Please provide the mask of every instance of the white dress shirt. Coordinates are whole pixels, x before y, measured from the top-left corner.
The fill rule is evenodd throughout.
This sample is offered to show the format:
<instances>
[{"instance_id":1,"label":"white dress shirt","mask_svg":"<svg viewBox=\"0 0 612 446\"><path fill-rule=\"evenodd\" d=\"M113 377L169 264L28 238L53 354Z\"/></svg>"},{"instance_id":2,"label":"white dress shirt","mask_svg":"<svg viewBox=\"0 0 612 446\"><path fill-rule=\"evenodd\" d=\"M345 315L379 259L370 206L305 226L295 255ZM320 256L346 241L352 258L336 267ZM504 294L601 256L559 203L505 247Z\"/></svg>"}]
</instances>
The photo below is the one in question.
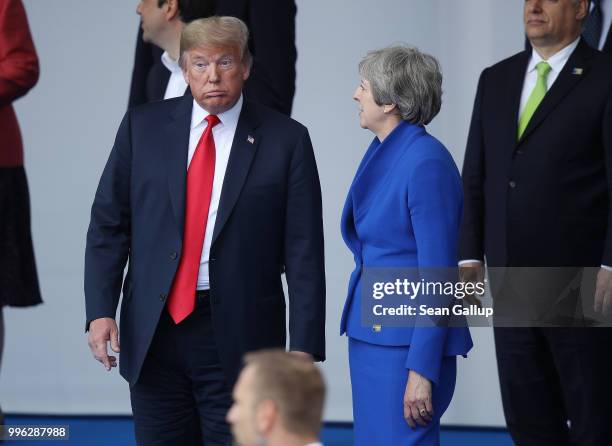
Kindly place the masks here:
<instances>
[{"instance_id":1,"label":"white dress shirt","mask_svg":"<svg viewBox=\"0 0 612 446\"><path fill-rule=\"evenodd\" d=\"M578 45L580 37L553 55L546 61L550 65L551 69L547 77L547 92L556 80L559 74L567 62L569 58ZM536 69L536 65L540 62L545 60L534 49L527 67L521 97L519 112L517 119L518 120L536 84L538 75ZM482 263L482 261L475 259L464 259L458 262L459 266L467 263L474 262ZM612 270L611 266L602 265L602 268Z\"/></svg>"},{"instance_id":2,"label":"white dress shirt","mask_svg":"<svg viewBox=\"0 0 612 446\"><path fill-rule=\"evenodd\" d=\"M243 102L242 95L232 108L218 115L220 122L212 130L216 153L214 177L207 223L203 246L197 283L197 290L210 289L209 278L209 256L211 244L220 198L222 186L237 125ZM205 118L210 114L194 100L193 103L188 152L188 166L191 161L199 141L208 124Z\"/></svg>"},{"instance_id":3,"label":"white dress shirt","mask_svg":"<svg viewBox=\"0 0 612 446\"><path fill-rule=\"evenodd\" d=\"M323 446L323 443L317 442L313 443L310 443L304 446Z\"/></svg>"},{"instance_id":4,"label":"white dress shirt","mask_svg":"<svg viewBox=\"0 0 612 446\"><path fill-rule=\"evenodd\" d=\"M531 93L536 85L538 74L535 66L542 61L546 61L550 65L551 69L547 77L547 92L556 80L559 74L567 62L570 56L577 46L579 42L580 38L577 39L556 53L547 60L545 60L539 55L535 49L532 52L531 58L528 64L523 85L520 104L519 113L516 120L518 120L523 111Z\"/></svg>"},{"instance_id":5,"label":"white dress shirt","mask_svg":"<svg viewBox=\"0 0 612 446\"><path fill-rule=\"evenodd\" d=\"M182 70L179 65L177 60L173 60L165 50L161 57L161 60L163 64L171 73L165 92L164 99L168 99L183 96L186 90L187 86Z\"/></svg>"}]
</instances>

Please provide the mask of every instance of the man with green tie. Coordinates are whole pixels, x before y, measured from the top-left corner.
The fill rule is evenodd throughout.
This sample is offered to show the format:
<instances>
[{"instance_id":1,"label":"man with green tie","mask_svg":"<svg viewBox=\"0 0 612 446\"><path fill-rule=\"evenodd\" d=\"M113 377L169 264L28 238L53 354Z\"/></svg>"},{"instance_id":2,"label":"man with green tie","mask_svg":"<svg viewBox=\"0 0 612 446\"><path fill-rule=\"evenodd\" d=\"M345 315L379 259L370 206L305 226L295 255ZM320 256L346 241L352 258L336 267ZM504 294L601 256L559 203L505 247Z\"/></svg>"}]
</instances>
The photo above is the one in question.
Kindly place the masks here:
<instances>
[{"instance_id":1,"label":"man with green tie","mask_svg":"<svg viewBox=\"0 0 612 446\"><path fill-rule=\"evenodd\" d=\"M599 268L593 310L598 314L612 312L612 85L612 59L589 46L580 34L589 10L589 0L526 0L524 4L525 32L532 47L484 70L479 80L463 168L465 207L459 252L461 274L465 280L481 280L485 266L518 268L531 274L556 268L579 270L583 267ZM502 398L507 425L515 443L522 446L568 445L597 446L612 444L612 424L609 419L612 408L612 331L608 328L574 327L587 319L571 319L571 323L537 324L541 317L562 308L579 310L576 293L553 301L529 288L525 294L505 287L493 295L495 307L508 309L533 318L495 327L494 332ZM504 285L518 285L505 279Z\"/></svg>"}]
</instances>

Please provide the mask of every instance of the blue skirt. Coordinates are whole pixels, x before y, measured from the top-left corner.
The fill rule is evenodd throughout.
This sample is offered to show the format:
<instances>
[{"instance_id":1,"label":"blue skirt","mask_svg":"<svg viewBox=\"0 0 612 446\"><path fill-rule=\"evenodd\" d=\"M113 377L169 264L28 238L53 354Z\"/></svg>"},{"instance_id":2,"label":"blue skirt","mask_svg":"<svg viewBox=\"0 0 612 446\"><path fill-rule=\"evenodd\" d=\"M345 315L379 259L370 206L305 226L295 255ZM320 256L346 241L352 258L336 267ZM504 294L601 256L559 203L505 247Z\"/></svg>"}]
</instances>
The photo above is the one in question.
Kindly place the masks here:
<instances>
[{"instance_id":1,"label":"blue skirt","mask_svg":"<svg viewBox=\"0 0 612 446\"><path fill-rule=\"evenodd\" d=\"M349 359L352 390L355 446L407 446L411 445L426 446L439 446L439 436L440 418L448 407L454 392L456 377L456 357L452 356L443 358L438 384L433 384L432 393L434 416L432 421L425 427L419 426L412 430L404 418L403 401L408 375L405 363L410 346L388 346L376 345L349 338Z\"/></svg>"}]
</instances>

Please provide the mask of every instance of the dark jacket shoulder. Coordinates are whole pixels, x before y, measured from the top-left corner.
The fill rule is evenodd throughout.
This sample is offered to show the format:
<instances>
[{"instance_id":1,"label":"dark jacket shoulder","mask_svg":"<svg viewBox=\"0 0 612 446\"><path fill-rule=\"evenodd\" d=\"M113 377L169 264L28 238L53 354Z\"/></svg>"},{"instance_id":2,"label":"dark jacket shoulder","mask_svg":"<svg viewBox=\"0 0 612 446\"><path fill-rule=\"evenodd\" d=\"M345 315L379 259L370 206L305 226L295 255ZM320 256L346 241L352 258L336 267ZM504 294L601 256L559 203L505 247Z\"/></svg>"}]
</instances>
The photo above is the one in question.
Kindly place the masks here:
<instances>
[{"instance_id":1,"label":"dark jacket shoulder","mask_svg":"<svg viewBox=\"0 0 612 446\"><path fill-rule=\"evenodd\" d=\"M260 123L262 125L266 127L272 127L285 130L284 131L303 133L307 131L306 127L302 124L294 119L267 106L262 104L250 101L245 99L243 107L243 112L247 112L257 119Z\"/></svg>"},{"instance_id":2,"label":"dark jacket shoulder","mask_svg":"<svg viewBox=\"0 0 612 446\"><path fill-rule=\"evenodd\" d=\"M494 77L500 75L507 76L509 70L515 70L519 67L524 66L525 68L531 54L531 49L528 50L525 50L515 54L492 65L483 70L483 76L486 72L487 77L488 76Z\"/></svg>"},{"instance_id":3,"label":"dark jacket shoulder","mask_svg":"<svg viewBox=\"0 0 612 446\"><path fill-rule=\"evenodd\" d=\"M189 94L184 96L168 99L157 100L134 106L127 111L132 114L130 115L140 117L150 115L156 115L171 112L181 105L190 106L192 98Z\"/></svg>"}]
</instances>

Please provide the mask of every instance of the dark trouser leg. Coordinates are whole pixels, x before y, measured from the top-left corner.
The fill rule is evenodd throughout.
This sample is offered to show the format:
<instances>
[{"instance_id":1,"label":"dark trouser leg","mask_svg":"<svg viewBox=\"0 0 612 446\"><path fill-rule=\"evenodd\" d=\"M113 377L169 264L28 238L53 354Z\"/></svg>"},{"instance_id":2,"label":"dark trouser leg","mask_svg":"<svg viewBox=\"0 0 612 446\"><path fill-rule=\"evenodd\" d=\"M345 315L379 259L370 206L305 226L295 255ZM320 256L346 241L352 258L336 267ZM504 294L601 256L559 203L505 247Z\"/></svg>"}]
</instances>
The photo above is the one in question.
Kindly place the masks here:
<instances>
[{"instance_id":1,"label":"dark trouser leg","mask_svg":"<svg viewBox=\"0 0 612 446\"><path fill-rule=\"evenodd\" d=\"M564 405L562 387L553 356L542 330L537 328L494 328L495 344L503 406L508 429L517 446L564 446L570 444L566 412Z\"/></svg>"},{"instance_id":2,"label":"dark trouser leg","mask_svg":"<svg viewBox=\"0 0 612 446\"><path fill-rule=\"evenodd\" d=\"M163 314L141 372L139 379L130 390L137 444L141 446L184 445L199 445L199 437L196 407L191 388L191 382L178 360L175 347L175 340L171 333L171 328L165 319Z\"/></svg>"},{"instance_id":3,"label":"dark trouser leg","mask_svg":"<svg viewBox=\"0 0 612 446\"><path fill-rule=\"evenodd\" d=\"M612 445L612 359L610 353L612 346L612 328L546 328L542 331L550 347L562 385L562 390L568 417L570 421L571 445L589 446Z\"/></svg>"},{"instance_id":4,"label":"dark trouser leg","mask_svg":"<svg viewBox=\"0 0 612 446\"><path fill-rule=\"evenodd\" d=\"M207 303L197 305L195 312L177 326L173 323L165 310L162 315L138 381L130 390L138 446L193 445L217 446L229 444L231 436L224 417L231 404L231 394L225 382L213 336L210 310Z\"/></svg>"},{"instance_id":5,"label":"dark trouser leg","mask_svg":"<svg viewBox=\"0 0 612 446\"><path fill-rule=\"evenodd\" d=\"M187 362L193 388L192 388L199 416L199 426L204 446L226 446L231 444L231 434L229 426L225 419L232 403L231 388L227 383L225 374L221 366L215 341L210 316L208 316L207 322L202 324L200 342L187 352L185 358Z\"/></svg>"}]
</instances>

